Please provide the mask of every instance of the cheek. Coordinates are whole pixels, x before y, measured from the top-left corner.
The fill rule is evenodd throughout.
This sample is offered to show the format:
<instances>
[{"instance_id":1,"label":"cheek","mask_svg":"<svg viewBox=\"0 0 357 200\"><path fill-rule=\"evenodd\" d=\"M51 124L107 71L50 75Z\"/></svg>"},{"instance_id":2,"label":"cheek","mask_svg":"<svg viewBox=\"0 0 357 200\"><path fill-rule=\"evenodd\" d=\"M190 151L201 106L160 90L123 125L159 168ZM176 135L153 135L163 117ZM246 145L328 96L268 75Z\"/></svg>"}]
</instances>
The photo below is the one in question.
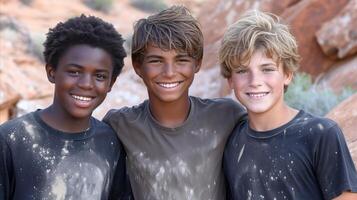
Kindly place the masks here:
<instances>
[{"instance_id":1,"label":"cheek","mask_svg":"<svg viewBox=\"0 0 357 200\"><path fill-rule=\"evenodd\" d=\"M244 77L232 76L232 77L229 82L230 82L230 85L232 89L239 89L244 86L246 81L245 81Z\"/></svg>"},{"instance_id":2,"label":"cheek","mask_svg":"<svg viewBox=\"0 0 357 200\"><path fill-rule=\"evenodd\" d=\"M270 77L268 80L269 84L270 82L271 87L273 87L277 90L281 90L284 91L285 80L284 77L280 76L282 77Z\"/></svg>"},{"instance_id":3,"label":"cheek","mask_svg":"<svg viewBox=\"0 0 357 200\"><path fill-rule=\"evenodd\" d=\"M110 81L109 79L106 81L97 81L96 79L95 84L95 86L96 90L102 93L106 93L109 92L111 87L110 86Z\"/></svg>"},{"instance_id":4,"label":"cheek","mask_svg":"<svg viewBox=\"0 0 357 200\"><path fill-rule=\"evenodd\" d=\"M142 69L142 73L141 75L145 77L152 77L157 75L161 73L161 68L159 67L145 67Z\"/></svg>"},{"instance_id":5,"label":"cheek","mask_svg":"<svg viewBox=\"0 0 357 200\"><path fill-rule=\"evenodd\" d=\"M177 65L179 66L175 66L175 69L176 73L185 75L186 76L191 76L196 73L196 66L194 65Z\"/></svg>"}]
</instances>

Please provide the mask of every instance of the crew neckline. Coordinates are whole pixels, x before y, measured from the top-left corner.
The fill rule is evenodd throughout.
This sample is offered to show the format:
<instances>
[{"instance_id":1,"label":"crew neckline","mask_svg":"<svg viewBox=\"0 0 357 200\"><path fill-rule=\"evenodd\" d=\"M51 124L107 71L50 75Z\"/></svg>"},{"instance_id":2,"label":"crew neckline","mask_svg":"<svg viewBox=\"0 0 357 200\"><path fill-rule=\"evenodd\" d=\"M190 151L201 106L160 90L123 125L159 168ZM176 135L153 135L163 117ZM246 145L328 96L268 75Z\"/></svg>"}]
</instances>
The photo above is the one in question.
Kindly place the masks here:
<instances>
[{"instance_id":1,"label":"crew neckline","mask_svg":"<svg viewBox=\"0 0 357 200\"><path fill-rule=\"evenodd\" d=\"M78 132L65 132L54 128L49 125L40 117L39 112L41 110L36 110L34 113L34 118L37 123L50 134L55 135L53 136L59 137L64 139L77 140L81 140L86 139L90 137L94 134L93 127L95 122L93 117L90 118L90 127L86 130Z\"/></svg>"},{"instance_id":2,"label":"crew neckline","mask_svg":"<svg viewBox=\"0 0 357 200\"><path fill-rule=\"evenodd\" d=\"M193 116L195 105L194 107L194 102L191 96L189 96L189 97L190 104L189 113L185 121L180 125L176 127L172 128L161 125L159 121L155 119L151 112L149 105L149 101L147 101L145 105L145 109L149 116L150 122L156 127L168 133L173 134L177 131L180 130L181 130L186 127L189 122L191 121L191 117Z\"/></svg>"},{"instance_id":3,"label":"crew neckline","mask_svg":"<svg viewBox=\"0 0 357 200\"><path fill-rule=\"evenodd\" d=\"M282 133L293 124L297 120L304 114L304 110L300 110L293 119L286 123L281 126L278 127L271 130L265 131L257 131L253 129L249 126L249 120L248 118L247 129L247 134L251 137L258 139L267 139L281 134Z\"/></svg>"}]
</instances>

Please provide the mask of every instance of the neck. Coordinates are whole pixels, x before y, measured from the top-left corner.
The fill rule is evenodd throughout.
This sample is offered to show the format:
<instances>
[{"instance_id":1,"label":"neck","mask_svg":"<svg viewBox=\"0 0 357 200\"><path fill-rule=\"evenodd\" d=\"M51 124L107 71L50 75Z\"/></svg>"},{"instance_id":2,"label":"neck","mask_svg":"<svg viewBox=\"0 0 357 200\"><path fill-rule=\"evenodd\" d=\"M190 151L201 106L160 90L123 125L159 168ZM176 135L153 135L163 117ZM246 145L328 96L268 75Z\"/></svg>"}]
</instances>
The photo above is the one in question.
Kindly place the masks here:
<instances>
[{"instance_id":1,"label":"neck","mask_svg":"<svg viewBox=\"0 0 357 200\"><path fill-rule=\"evenodd\" d=\"M257 131L268 131L279 127L287 123L293 119L296 115L298 111L286 105L284 105L280 108L276 108L278 109L268 111L264 113L252 113L248 111L249 122L249 126L253 129Z\"/></svg>"},{"instance_id":2,"label":"neck","mask_svg":"<svg viewBox=\"0 0 357 200\"><path fill-rule=\"evenodd\" d=\"M72 133L81 132L88 129L90 126L90 117L81 119L75 118L65 114L62 109L56 109L56 107L53 103L52 105L40 111L40 116L43 121L51 127L64 132Z\"/></svg>"},{"instance_id":3,"label":"neck","mask_svg":"<svg viewBox=\"0 0 357 200\"><path fill-rule=\"evenodd\" d=\"M149 104L151 113L156 120L162 125L166 127L173 128L177 127L184 123L188 116L190 109L190 101L188 97L184 100L175 102L152 102L151 100Z\"/></svg>"}]
</instances>

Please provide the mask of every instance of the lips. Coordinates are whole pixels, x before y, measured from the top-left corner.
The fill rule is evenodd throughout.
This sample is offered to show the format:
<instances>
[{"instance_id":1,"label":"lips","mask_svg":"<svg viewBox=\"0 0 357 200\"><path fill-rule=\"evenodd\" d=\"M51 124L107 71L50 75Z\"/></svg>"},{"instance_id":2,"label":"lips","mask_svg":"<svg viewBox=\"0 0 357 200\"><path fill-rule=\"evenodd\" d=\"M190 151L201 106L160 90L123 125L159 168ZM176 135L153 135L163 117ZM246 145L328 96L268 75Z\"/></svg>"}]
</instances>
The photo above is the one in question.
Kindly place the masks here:
<instances>
[{"instance_id":1,"label":"lips","mask_svg":"<svg viewBox=\"0 0 357 200\"><path fill-rule=\"evenodd\" d=\"M87 96L73 95L74 94L70 95L74 98L72 99L75 99L75 104L79 107L85 108L90 106L91 105L91 101L95 98Z\"/></svg>"},{"instance_id":2,"label":"lips","mask_svg":"<svg viewBox=\"0 0 357 200\"><path fill-rule=\"evenodd\" d=\"M176 82L157 82L158 85L164 88L165 88L169 89L174 88L181 84L183 81L178 81Z\"/></svg>"}]
</instances>

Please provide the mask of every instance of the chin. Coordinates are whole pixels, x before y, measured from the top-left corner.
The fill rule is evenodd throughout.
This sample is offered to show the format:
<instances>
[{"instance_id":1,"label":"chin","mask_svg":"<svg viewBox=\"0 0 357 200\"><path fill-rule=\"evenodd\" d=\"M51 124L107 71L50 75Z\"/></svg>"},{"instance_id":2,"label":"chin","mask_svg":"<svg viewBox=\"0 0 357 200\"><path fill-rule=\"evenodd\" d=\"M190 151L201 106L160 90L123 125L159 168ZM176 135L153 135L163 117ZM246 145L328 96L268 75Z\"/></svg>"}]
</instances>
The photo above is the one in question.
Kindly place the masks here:
<instances>
[{"instance_id":1,"label":"chin","mask_svg":"<svg viewBox=\"0 0 357 200\"><path fill-rule=\"evenodd\" d=\"M93 111L91 110L73 110L68 113L74 118L78 119L82 119L91 117Z\"/></svg>"}]
</instances>

